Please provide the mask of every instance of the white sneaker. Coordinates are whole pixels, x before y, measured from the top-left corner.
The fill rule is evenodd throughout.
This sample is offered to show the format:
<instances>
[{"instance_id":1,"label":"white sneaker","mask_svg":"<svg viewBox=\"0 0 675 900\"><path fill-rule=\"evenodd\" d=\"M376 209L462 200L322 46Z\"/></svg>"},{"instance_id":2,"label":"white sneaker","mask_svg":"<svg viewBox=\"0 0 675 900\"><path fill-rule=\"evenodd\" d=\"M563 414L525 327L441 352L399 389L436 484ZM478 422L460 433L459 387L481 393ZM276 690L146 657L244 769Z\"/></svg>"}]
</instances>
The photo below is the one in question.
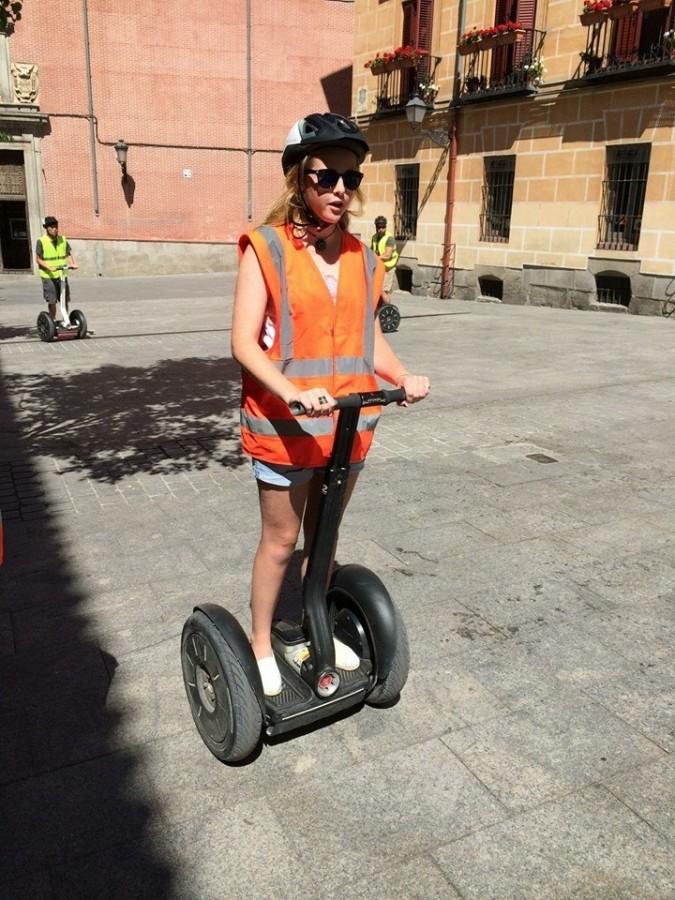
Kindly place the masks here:
<instances>
[{"instance_id":1,"label":"white sneaker","mask_svg":"<svg viewBox=\"0 0 675 900\"><path fill-rule=\"evenodd\" d=\"M353 671L359 668L360 664L360 659L356 653L349 647L334 637L336 667L348 671Z\"/></svg>"},{"instance_id":2,"label":"white sneaker","mask_svg":"<svg viewBox=\"0 0 675 900\"><path fill-rule=\"evenodd\" d=\"M269 656L262 659L258 659L257 663L260 674L265 696L275 696L282 692L282 679L274 656Z\"/></svg>"}]
</instances>

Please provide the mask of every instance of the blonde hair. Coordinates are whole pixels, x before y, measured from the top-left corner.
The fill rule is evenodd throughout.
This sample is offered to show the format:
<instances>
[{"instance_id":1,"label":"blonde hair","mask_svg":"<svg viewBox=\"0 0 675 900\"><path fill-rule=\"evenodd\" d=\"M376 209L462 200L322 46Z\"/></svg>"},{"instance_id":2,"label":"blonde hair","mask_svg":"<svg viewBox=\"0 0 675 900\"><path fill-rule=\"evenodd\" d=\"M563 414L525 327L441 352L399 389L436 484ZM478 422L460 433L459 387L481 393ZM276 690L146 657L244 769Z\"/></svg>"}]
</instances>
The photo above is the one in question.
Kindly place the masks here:
<instances>
[{"instance_id":1,"label":"blonde hair","mask_svg":"<svg viewBox=\"0 0 675 900\"><path fill-rule=\"evenodd\" d=\"M263 225L288 225L303 226L309 224L306 206L301 194L300 185L305 176L305 168L307 156L303 160L291 167L285 177L285 189L269 210L264 220ZM356 211L345 211L338 224L345 231L349 231L349 225L352 215L361 215L361 208ZM360 207L363 203L363 195L359 187L353 194Z\"/></svg>"}]
</instances>

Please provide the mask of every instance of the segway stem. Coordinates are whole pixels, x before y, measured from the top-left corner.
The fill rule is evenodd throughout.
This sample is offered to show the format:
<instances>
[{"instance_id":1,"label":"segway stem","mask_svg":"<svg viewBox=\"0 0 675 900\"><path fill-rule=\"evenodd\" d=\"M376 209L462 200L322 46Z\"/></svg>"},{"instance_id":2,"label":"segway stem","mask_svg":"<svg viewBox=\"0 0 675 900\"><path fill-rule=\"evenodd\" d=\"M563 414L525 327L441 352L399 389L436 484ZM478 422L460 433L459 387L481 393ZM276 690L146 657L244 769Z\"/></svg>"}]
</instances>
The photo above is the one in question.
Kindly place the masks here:
<instances>
[{"instance_id":1,"label":"segway stem","mask_svg":"<svg viewBox=\"0 0 675 900\"><path fill-rule=\"evenodd\" d=\"M60 266L60 274L61 286L59 302L61 317L64 327L68 327L71 325L70 316L67 306L67 273L68 265Z\"/></svg>"},{"instance_id":2,"label":"segway stem","mask_svg":"<svg viewBox=\"0 0 675 900\"><path fill-rule=\"evenodd\" d=\"M305 626L312 646L312 654L302 671L303 678L316 690L320 680L329 673L337 679L333 638L327 614L326 597L331 566L335 550L350 468L350 458L357 430L360 411L363 407L384 405L405 400L405 390L395 389L348 395L337 400L339 414L332 454L325 473L315 533L313 539L302 591ZM292 411L300 411L295 403Z\"/></svg>"}]
</instances>

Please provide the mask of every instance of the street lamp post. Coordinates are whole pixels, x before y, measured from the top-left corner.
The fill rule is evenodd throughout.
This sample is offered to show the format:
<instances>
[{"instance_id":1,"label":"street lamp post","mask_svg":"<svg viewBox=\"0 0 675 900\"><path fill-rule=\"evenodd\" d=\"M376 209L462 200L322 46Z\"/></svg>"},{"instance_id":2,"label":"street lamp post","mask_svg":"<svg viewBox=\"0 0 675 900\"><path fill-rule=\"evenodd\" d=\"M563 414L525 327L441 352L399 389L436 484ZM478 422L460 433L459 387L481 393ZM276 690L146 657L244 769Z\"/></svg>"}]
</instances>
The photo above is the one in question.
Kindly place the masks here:
<instances>
[{"instance_id":1,"label":"street lamp post","mask_svg":"<svg viewBox=\"0 0 675 900\"><path fill-rule=\"evenodd\" d=\"M428 138L438 145L447 148L450 142L450 138L447 130L431 130L420 128L430 108L424 102L417 94L406 104L405 110L407 121L415 133L419 134Z\"/></svg>"},{"instance_id":2,"label":"street lamp post","mask_svg":"<svg viewBox=\"0 0 675 900\"><path fill-rule=\"evenodd\" d=\"M121 167L123 180L126 180L128 176L127 171L127 158L129 146L123 139L119 139L114 145L117 161Z\"/></svg>"}]
</instances>

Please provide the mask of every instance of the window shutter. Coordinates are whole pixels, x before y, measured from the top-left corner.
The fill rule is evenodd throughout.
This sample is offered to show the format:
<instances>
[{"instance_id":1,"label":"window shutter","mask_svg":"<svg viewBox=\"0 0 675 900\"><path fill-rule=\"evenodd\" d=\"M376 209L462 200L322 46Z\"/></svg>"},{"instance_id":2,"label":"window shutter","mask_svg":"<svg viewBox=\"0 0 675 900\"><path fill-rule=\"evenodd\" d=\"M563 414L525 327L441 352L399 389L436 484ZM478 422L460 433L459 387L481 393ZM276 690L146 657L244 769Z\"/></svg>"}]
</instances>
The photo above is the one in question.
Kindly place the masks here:
<instances>
[{"instance_id":1,"label":"window shutter","mask_svg":"<svg viewBox=\"0 0 675 900\"><path fill-rule=\"evenodd\" d=\"M418 0L417 31L417 46L431 53L432 45L433 11L433 0Z\"/></svg>"},{"instance_id":2,"label":"window shutter","mask_svg":"<svg viewBox=\"0 0 675 900\"><path fill-rule=\"evenodd\" d=\"M407 0L403 4L403 25L402 44L415 46L431 53L432 43L433 13L433 0Z\"/></svg>"},{"instance_id":3,"label":"window shutter","mask_svg":"<svg viewBox=\"0 0 675 900\"><path fill-rule=\"evenodd\" d=\"M520 22L524 29L534 29L536 16L536 0L518 0L515 19Z\"/></svg>"},{"instance_id":4,"label":"window shutter","mask_svg":"<svg viewBox=\"0 0 675 900\"><path fill-rule=\"evenodd\" d=\"M524 63L531 62L534 45L534 32L536 17L536 0L518 0L515 20L519 22L526 31L523 41L519 44L514 45L513 64L513 68L518 67Z\"/></svg>"},{"instance_id":5,"label":"window shutter","mask_svg":"<svg viewBox=\"0 0 675 900\"><path fill-rule=\"evenodd\" d=\"M614 57L619 60L628 60L634 57L638 49L639 45L643 14L641 10L637 14L625 16L624 18L615 21L614 42Z\"/></svg>"}]
</instances>

